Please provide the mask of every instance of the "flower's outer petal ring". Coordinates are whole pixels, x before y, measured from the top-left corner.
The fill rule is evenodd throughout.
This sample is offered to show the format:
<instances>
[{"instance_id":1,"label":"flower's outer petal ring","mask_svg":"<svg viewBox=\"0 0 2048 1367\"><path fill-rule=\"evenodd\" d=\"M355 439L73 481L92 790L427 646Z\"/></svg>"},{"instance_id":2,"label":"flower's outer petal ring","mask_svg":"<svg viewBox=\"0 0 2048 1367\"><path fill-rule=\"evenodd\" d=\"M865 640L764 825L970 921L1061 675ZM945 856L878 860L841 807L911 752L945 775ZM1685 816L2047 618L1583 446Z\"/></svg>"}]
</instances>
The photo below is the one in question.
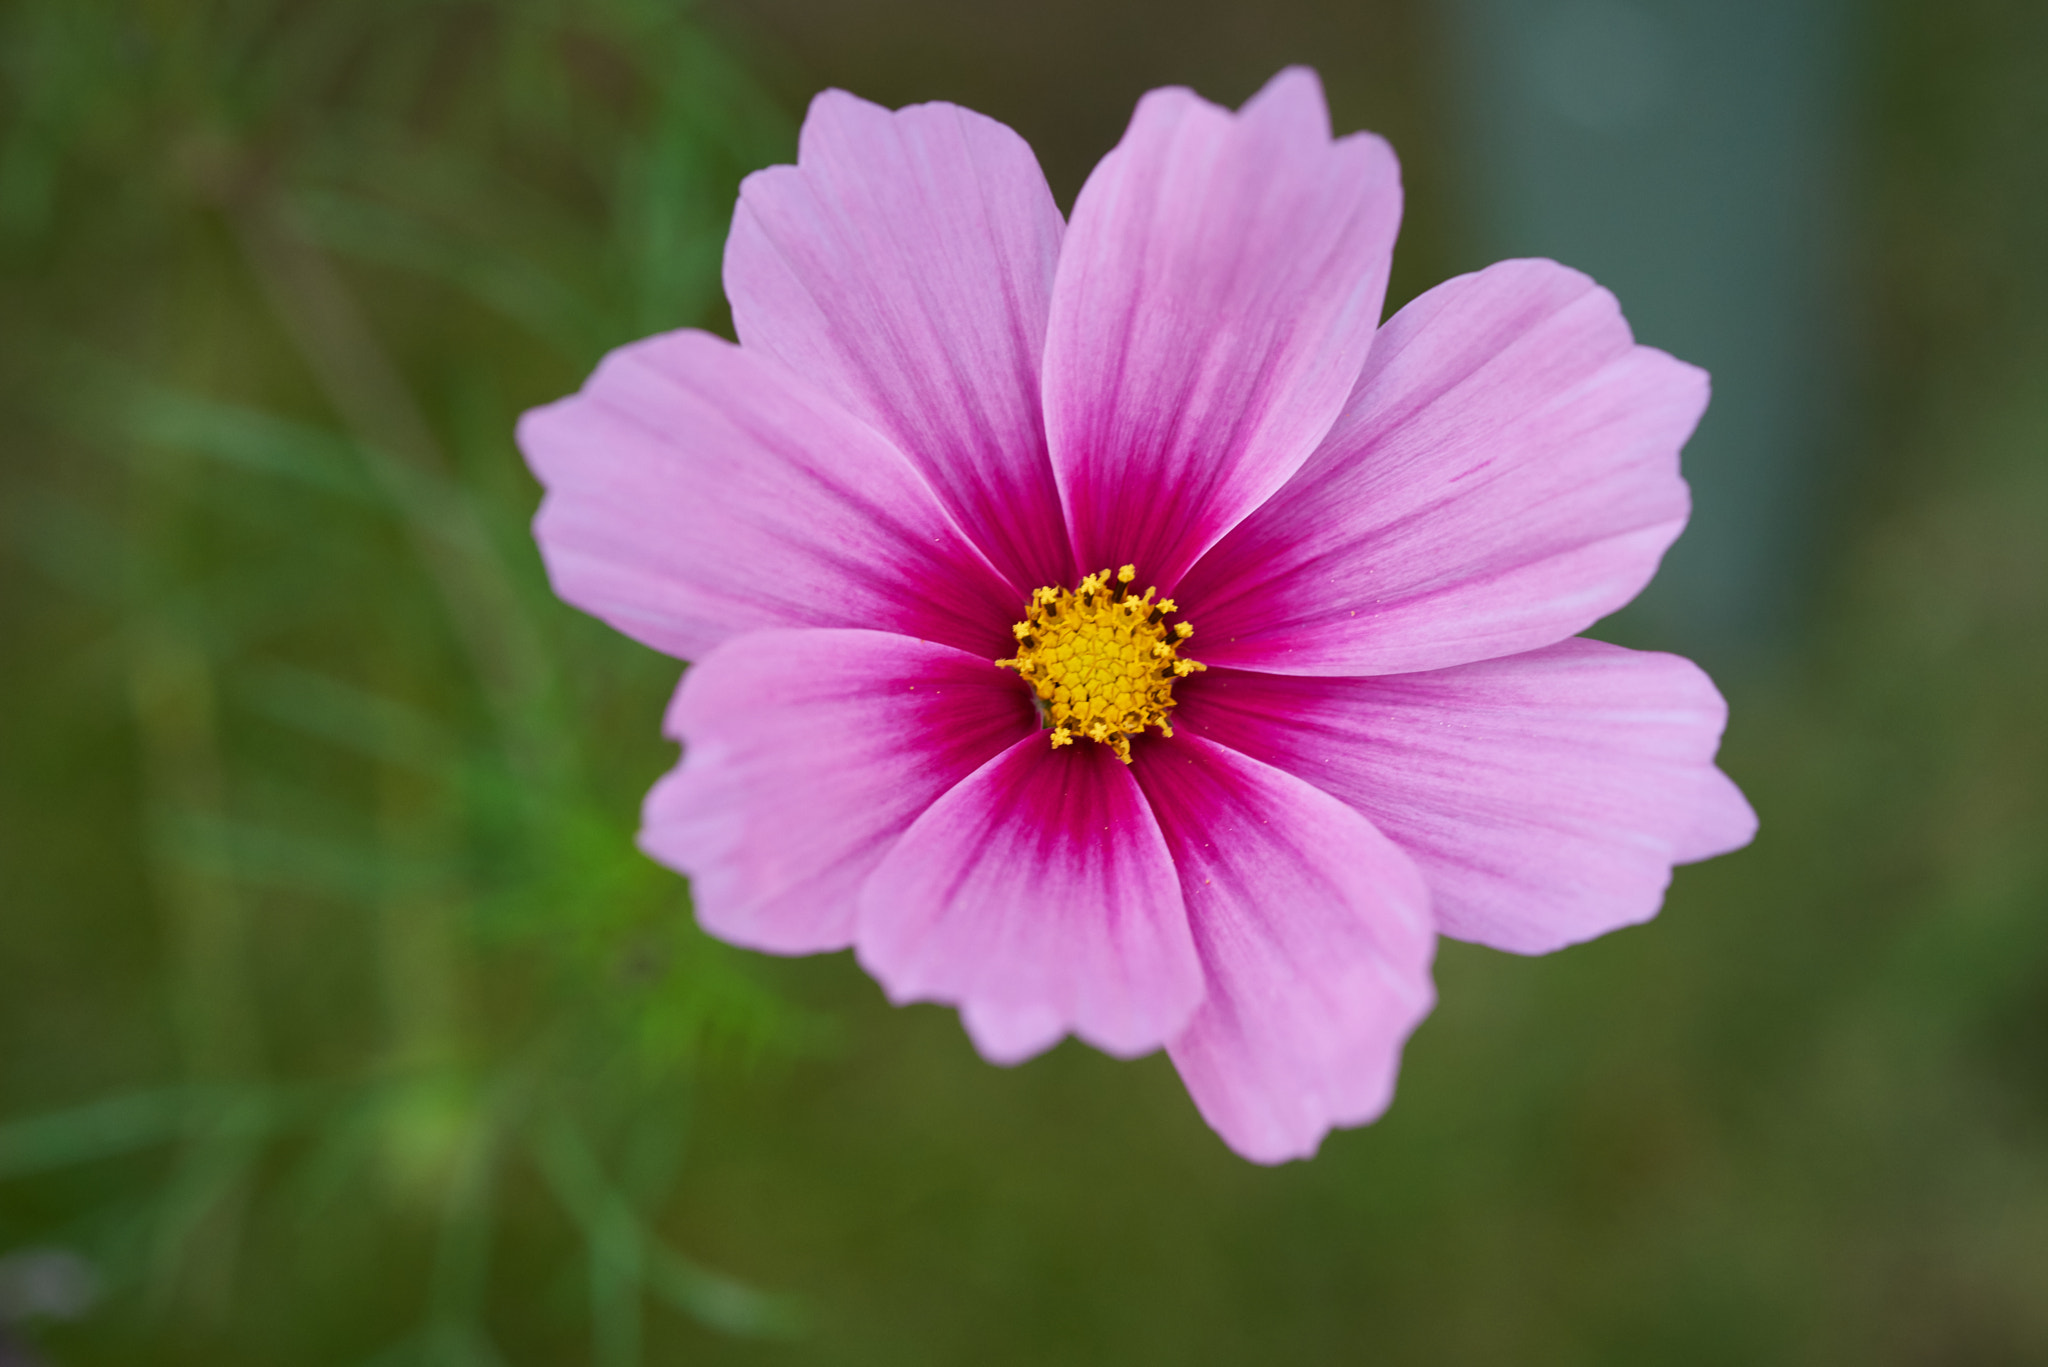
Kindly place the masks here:
<instances>
[{"instance_id":1,"label":"flower's outer petal ring","mask_svg":"<svg viewBox=\"0 0 2048 1367\"><path fill-rule=\"evenodd\" d=\"M782 954L837 950L852 943L858 890L892 844L933 801L1037 724L1015 677L949 647L881 632L849 630L771 630L740 636L690 668L670 707L666 730L686 745L683 763L654 786L645 803L640 844L651 856L691 876L698 917L707 930L731 942Z\"/></svg>"},{"instance_id":2,"label":"flower's outer petal ring","mask_svg":"<svg viewBox=\"0 0 2048 1367\"><path fill-rule=\"evenodd\" d=\"M804 375L886 434L914 462L965 531L1022 593L1075 578L1045 441L1039 374L1063 223L1030 147L1005 125L954 105L933 103L892 112L833 89L815 97L803 127L798 165L768 168L745 180L725 253L725 281L740 342Z\"/></svg>"},{"instance_id":3,"label":"flower's outer petal ring","mask_svg":"<svg viewBox=\"0 0 2048 1367\"><path fill-rule=\"evenodd\" d=\"M1111 1054L1128 1057L1155 1049L1183 1027L1203 995L1203 979L1168 850L1131 772L1108 746L1086 741L1056 751L1043 732L1021 740L931 806L886 856L861 893L857 956L896 1001L933 1000L957 1004L976 1047L995 1063L1015 1063L1046 1048L1068 1031Z\"/></svg>"},{"instance_id":4,"label":"flower's outer petal ring","mask_svg":"<svg viewBox=\"0 0 2048 1367\"><path fill-rule=\"evenodd\" d=\"M1173 854L1207 979L1204 1005L1168 1050L1203 1116L1239 1154L1267 1164L1312 1154L1329 1128L1372 1121L1390 1102L1403 1042L1435 1002L1429 972L1435 942L1424 883L1412 862L1358 812L1294 776L1196 736L1179 733L1173 740L1146 745L1134 767Z\"/></svg>"},{"instance_id":5,"label":"flower's outer petal ring","mask_svg":"<svg viewBox=\"0 0 2048 1367\"><path fill-rule=\"evenodd\" d=\"M1649 919L1658 911L1674 865L1746 845L1757 823L1741 792L1713 766L1726 708L1707 675L1685 659L1575 639L1522 655L1426 673L1359 679L1264 675L1216 668L1184 690L1176 725L1296 774L1362 812L1417 862L1429 884L1437 926L1444 934L1515 952L1541 953Z\"/></svg>"},{"instance_id":6,"label":"flower's outer petal ring","mask_svg":"<svg viewBox=\"0 0 2048 1367\"><path fill-rule=\"evenodd\" d=\"M1168 591L1200 553L1290 477L1330 428L1358 374L1382 305L1401 202L1397 162L1385 141L1362 133L1332 143L1320 89L1312 72L1285 70L1235 116L1179 88L1144 95L1122 141L1097 167L1078 197L1061 255L1046 350L1045 399L1052 458L1083 570L1135 562L1143 579Z\"/></svg>"},{"instance_id":7,"label":"flower's outer petal ring","mask_svg":"<svg viewBox=\"0 0 2048 1367\"><path fill-rule=\"evenodd\" d=\"M523 415L518 442L546 491L534 530L558 596L648 645L684 659L697 659L738 633L769 627L867 627L940 641L992 660L1008 648L1018 597L950 521L916 471L880 434L782 367L705 333L680 330L612 351L579 393Z\"/></svg>"},{"instance_id":8,"label":"flower's outer petal ring","mask_svg":"<svg viewBox=\"0 0 2048 1367\"><path fill-rule=\"evenodd\" d=\"M1584 276L1548 261L1519 259L1446 282L1410 303L1380 330L1348 406L1318 451L1287 486L1239 525L1186 577L1178 596L1200 631L1200 659L1249 669L1331 675L1401 674L1507 655L1566 639L1639 593L1687 519L1690 496L1679 474L1679 452L1708 401L1705 372L1635 343L1613 297Z\"/></svg>"}]
</instances>

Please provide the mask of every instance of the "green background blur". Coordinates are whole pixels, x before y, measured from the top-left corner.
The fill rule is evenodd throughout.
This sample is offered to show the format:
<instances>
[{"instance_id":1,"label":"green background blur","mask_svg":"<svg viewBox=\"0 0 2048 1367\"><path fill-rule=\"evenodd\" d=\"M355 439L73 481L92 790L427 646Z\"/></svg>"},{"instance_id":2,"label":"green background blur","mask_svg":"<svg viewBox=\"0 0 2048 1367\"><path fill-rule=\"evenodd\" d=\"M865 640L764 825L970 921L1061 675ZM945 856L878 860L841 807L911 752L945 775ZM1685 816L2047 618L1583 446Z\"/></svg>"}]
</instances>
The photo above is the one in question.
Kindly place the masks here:
<instances>
[{"instance_id":1,"label":"green background blur","mask_svg":"<svg viewBox=\"0 0 2048 1367\"><path fill-rule=\"evenodd\" d=\"M1017 1070L979 1063L949 1011L890 1008L846 956L786 962L729 950L693 930L684 886L631 848L638 798L674 755L656 728L677 668L553 601L524 528L538 495L509 441L516 414L574 388L605 349L659 328L727 325L716 270L738 178L791 155L804 99L830 83L891 103L951 97L1008 120L1035 143L1064 204L1147 86L1179 81L1236 104L1286 60L1322 69L1338 126L1386 132L1403 155L1410 198L1393 302L1493 256L1565 249L1520 238L1512 193L1489 191L1485 49L1502 5L741 0L687 10L652 0L11 1L0 23L0 1364L1271 1363L2048 1363L2048 6L2029 0L1834 5L1811 46L1826 205L1794 286L1762 288L1755 336L1691 347L1658 279L1710 301L1759 286L1684 237L1633 232L1609 278L1645 337L1717 369L1717 411L1743 413L1791 361L1742 369L1796 322L1804 416L1688 452L1702 507L1680 588L1742 561L1765 586L1618 618L1617 639L1692 650L1717 670L1734 710L1724 761L1763 816L1754 848L1680 873L1660 920L1544 960L1444 945L1438 1009L1410 1045L1394 1110L1280 1170L1238 1161L1203 1127L1163 1057L1119 1064L1070 1043ZM1712 111L1684 125L1700 165L1739 160ZM1730 532L1747 516L1782 529L1763 553ZM1745 222L1806 212L1766 197Z\"/></svg>"}]
</instances>

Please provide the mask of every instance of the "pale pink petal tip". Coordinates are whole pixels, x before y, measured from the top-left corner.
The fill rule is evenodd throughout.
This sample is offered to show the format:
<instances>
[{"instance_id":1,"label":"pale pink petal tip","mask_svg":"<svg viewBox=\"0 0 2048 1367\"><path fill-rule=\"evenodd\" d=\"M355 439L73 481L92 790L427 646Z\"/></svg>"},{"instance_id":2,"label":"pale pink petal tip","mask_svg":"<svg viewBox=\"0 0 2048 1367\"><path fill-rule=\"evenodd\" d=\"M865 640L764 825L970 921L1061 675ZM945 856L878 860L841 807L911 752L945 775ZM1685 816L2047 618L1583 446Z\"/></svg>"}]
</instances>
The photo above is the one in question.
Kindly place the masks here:
<instances>
[{"instance_id":1,"label":"pale pink petal tip","mask_svg":"<svg viewBox=\"0 0 2048 1367\"><path fill-rule=\"evenodd\" d=\"M1293 138L1312 144L1332 141L1332 131L1324 92L1318 75L1311 67L1296 65L1284 68L1273 76L1241 109L1241 117L1267 121L1278 127L1288 127Z\"/></svg>"},{"instance_id":2,"label":"pale pink petal tip","mask_svg":"<svg viewBox=\"0 0 2048 1367\"><path fill-rule=\"evenodd\" d=\"M1683 864L1703 861L1744 848L1754 840L1759 828L1758 817L1740 788L1718 768L1710 768L1702 777L1695 818L1682 837L1677 840L1674 852L1675 862Z\"/></svg>"}]
</instances>

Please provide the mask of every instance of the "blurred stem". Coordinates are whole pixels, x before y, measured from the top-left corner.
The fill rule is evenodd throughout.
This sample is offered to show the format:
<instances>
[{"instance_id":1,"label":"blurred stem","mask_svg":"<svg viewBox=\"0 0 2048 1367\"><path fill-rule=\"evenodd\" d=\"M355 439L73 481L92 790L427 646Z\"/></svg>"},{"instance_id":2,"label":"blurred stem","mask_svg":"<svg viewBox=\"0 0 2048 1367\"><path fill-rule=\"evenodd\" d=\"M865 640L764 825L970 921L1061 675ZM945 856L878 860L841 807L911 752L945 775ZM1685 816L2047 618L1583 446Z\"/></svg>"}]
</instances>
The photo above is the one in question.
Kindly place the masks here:
<instances>
[{"instance_id":1,"label":"blurred stem","mask_svg":"<svg viewBox=\"0 0 2048 1367\"><path fill-rule=\"evenodd\" d=\"M592 1319L592 1360L596 1367L635 1367L640 1360L641 1310L644 1282L642 1225L636 1212L608 1182L581 1129L562 1115L547 1117L538 1136L536 1155L542 1172L567 1212L580 1226L586 1243Z\"/></svg>"},{"instance_id":2,"label":"blurred stem","mask_svg":"<svg viewBox=\"0 0 2048 1367\"><path fill-rule=\"evenodd\" d=\"M479 516L454 479L454 471L426 419L329 256L294 226L278 196L259 181L238 185L222 196L229 223L264 292L330 405L364 446L376 477L401 514L409 538L431 576L487 698L514 766L531 780L558 774L564 762L535 716L550 683L546 654Z\"/></svg>"},{"instance_id":3,"label":"blurred stem","mask_svg":"<svg viewBox=\"0 0 2048 1367\"><path fill-rule=\"evenodd\" d=\"M450 1066L459 1056L461 982L454 912L461 895L442 875L424 879L415 871L445 867L460 847L444 776L453 768L450 756L412 754L404 765L387 759L378 765L378 828L387 870L405 871L387 880L379 900L379 950L392 1062L405 1074ZM395 698L411 695L402 661L421 654L386 633L384 691ZM386 753L422 744L411 728L396 730L404 718L396 713L386 716Z\"/></svg>"},{"instance_id":4,"label":"blurred stem","mask_svg":"<svg viewBox=\"0 0 2048 1367\"><path fill-rule=\"evenodd\" d=\"M210 664L192 638L158 617L136 627L131 642L128 683L155 833L152 869L169 916L176 985L174 1005L186 1070L195 1082L219 1083L246 1078L255 1072L256 1020L248 999L244 959L245 909L234 880L211 859L192 858L195 833L226 825L225 778L217 744L215 692Z\"/></svg>"},{"instance_id":5,"label":"blurred stem","mask_svg":"<svg viewBox=\"0 0 2048 1367\"><path fill-rule=\"evenodd\" d=\"M647 1291L705 1326L734 1335L752 1337L791 1337L801 1332L805 1316L799 1303L708 1271L678 1254L648 1226L646 1211L608 1178L583 1129L558 1109L543 1117L533 1140L536 1163L559 1203L580 1227L586 1242L593 1306L593 1360L602 1367L638 1361L642 1298Z\"/></svg>"},{"instance_id":6,"label":"blurred stem","mask_svg":"<svg viewBox=\"0 0 2048 1367\"><path fill-rule=\"evenodd\" d=\"M130 631L127 680L151 825L151 872L166 914L172 961L172 1008L188 1091L181 1155L160 1210L154 1255L154 1295L167 1298L181 1282L207 1311L221 1315L231 1302L242 1217L248 1193L242 1177L247 1128L223 1111L219 1101L232 1085L252 1081L259 1072L259 1020L248 981L246 908L232 873L230 853L206 842L227 823L226 779L219 745L213 669L194 632L162 612L143 615ZM182 510L182 490L166 482L183 468L173 465L135 483L140 544L160 550Z\"/></svg>"},{"instance_id":7,"label":"blurred stem","mask_svg":"<svg viewBox=\"0 0 2048 1367\"><path fill-rule=\"evenodd\" d=\"M432 1273L429 1337L436 1360L453 1365L495 1363L499 1358L484 1329L484 1305L489 1274L499 1170L504 1151L505 1132L525 1102L525 1080L516 1069L510 1070L469 1126L453 1172L445 1186L440 1236L437 1242Z\"/></svg>"},{"instance_id":8,"label":"blurred stem","mask_svg":"<svg viewBox=\"0 0 2048 1367\"><path fill-rule=\"evenodd\" d=\"M409 727L385 741L387 755L409 744L416 749L403 764L386 759L377 767L377 820L386 873L377 901L376 940L387 1033L387 1059L393 1082L383 1113L385 1172L404 1198L433 1198L453 1178L478 1121L472 1089L465 1077L459 911L463 892L445 871L454 861L461 839L447 790L452 756L415 752L422 741ZM403 661L420 656L396 623L383 633L383 691L397 698L412 694ZM394 712L386 723L394 727L404 719Z\"/></svg>"}]
</instances>

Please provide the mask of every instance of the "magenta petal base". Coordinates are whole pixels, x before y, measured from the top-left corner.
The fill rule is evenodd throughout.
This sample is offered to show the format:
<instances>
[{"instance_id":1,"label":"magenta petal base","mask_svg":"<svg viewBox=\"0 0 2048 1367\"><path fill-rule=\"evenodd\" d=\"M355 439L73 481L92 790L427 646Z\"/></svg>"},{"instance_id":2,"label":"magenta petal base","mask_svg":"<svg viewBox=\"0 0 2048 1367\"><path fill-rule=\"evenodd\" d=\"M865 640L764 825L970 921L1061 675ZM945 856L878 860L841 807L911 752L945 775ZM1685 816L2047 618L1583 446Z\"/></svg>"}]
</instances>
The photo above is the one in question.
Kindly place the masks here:
<instances>
[{"instance_id":1,"label":"magenta petal base","mask_svg":"<svg viewBox=\"0 0 2048 1367\"><path fill-rule=\"evenodd\" d=\"M995 1062L1017 1062L1071 1032L1109 1052L1127 1057L1157 1049L1181 1031L1204 994L1203 978L1169 849L1131 771L1102 745L1062 754L1033 733L969 776L923 813L867 881L859 903L859 958L898 1001L926 999L957 1003L979 1048Z\"/></svg>"}]
</instances>

